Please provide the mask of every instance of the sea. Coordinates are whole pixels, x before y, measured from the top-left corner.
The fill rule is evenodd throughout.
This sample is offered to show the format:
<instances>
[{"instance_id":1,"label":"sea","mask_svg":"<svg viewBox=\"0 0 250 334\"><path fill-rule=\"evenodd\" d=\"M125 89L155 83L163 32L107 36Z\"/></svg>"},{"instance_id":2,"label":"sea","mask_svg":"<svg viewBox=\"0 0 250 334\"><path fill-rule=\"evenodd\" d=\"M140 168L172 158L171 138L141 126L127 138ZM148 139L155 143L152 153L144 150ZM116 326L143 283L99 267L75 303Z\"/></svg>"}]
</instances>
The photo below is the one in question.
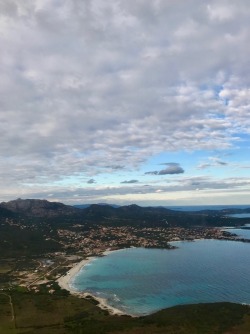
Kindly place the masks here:
<instances>
[{"instance_id":1,"label":"sea","mask_svg":"<svg viewBox=\"0 0 250 334\"><path fill-rule=\"evenodd\" d=\"M205 205L187 206L164 206L164 207L172 210L188 212L194 211L209 210L217 210L230 209L234 208L235 209L245 209L250 208L250 204L246 205Z\"/></svg>"},{"instance_id":2,"label":"sea","mask_svg":"<svg viewBox=\"0 0 250 334\"><path fill-rule=\"evenodd\" d=\"M198 303L223 302L223 301L250 304L250 243L217 240L213 239L171 243L179 248L169 250L163 249L130 248L112 252L105 256L95 258L81 269L72 279L70 283L71 287L77 291L88 292L97 297L104 298L110 306L114 307L130 315L139 316L150 314L162 309L178 305ZM250 230L240 230L234 232L247 233L250 237Z\"/></svg>"},{"instance_id":3,"label":"sea","mask_svg":"<svg viewBox=\"0 0 250 334\"><path fill-rule=\"evenodd\" d=\"M245 225L235 228L231 228L231 227L223 229L226 231L228 231L235 234L240 237L246 239L250 239L250 224L245 224ZM244 217L237 217L240 218L246 218Z\"/></svg>"}]
</instances>

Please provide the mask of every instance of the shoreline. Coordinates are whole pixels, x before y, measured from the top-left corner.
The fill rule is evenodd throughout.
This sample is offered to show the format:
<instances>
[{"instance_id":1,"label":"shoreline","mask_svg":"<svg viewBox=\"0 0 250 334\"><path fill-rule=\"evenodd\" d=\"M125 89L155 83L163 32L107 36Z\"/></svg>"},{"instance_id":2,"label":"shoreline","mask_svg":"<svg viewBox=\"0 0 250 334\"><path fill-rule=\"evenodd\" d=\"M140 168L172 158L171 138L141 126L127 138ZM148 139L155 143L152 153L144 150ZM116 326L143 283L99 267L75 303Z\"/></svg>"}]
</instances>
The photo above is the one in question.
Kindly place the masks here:
<instances>
[{"instance_id":1,"label":"shoreline","mask_svg":"<svg viewBox=\"0 0 250 334\"><path fill-rule=\"evenodd\" d=\"M59 285L62 289L68 290L71 294L78 297L87 299L89 296L98 302L97 306L103 310L104 310L108 311L110 315L116 315L120 316L124 315L128 316L135 317L135 316L128 314L108 304L108 301L104 298L98 297L88 292L80 292L74 289L70 286L70 282L75 275L87 264L97 257L86 257L88 258L82 260L78 263L76 263L73 267L68 270L66 274L58 278L57 281ZM105 256L114 251L112 251L107 250L102 253L101 256ZM115 251L120 251L118 250L120 249L116 250Z\"/></svg>"},{"instance_id":2,"label":"shoreline","mask_svg":"<svg viewBox=\"0 0 250 334\"><path fill-rule=\"evenodd\" d=\"M66 274L60 277L56 280L61 288L69 291L71 295L73 295L79 298L83 298L87 300L91 297L93 299L99 303L96 306L103 310L107 311L110 315L119 316L128 316L134 318L140 317L140 315L131 314L114 307L110 305L108 299L97 296L89 292L82 292L78 291L71 286L70 282L75 275L87 264L100 256L105 256L113 252L117 252L126 249L131 249L129 248L120 248L122 249L111 250L107 250L100 254L96 256L91 256L86 258L82 260L78 263L73 264L72 268L69 269ZM197 238L191 241L193 242L202 241L202 240L221 241L229 241L234 242L237 240L227 240L213 239ZM182 240L178 241L173 241L169 244L177 244L183 242L191 242L186 240ZM233 302L233 303L245 305L247 303ZM177 246L172 249L178 248ZM137 247L132 247L135 248ZM148 315L151 313L147 314Z\"/></svg>"}]
</instances>

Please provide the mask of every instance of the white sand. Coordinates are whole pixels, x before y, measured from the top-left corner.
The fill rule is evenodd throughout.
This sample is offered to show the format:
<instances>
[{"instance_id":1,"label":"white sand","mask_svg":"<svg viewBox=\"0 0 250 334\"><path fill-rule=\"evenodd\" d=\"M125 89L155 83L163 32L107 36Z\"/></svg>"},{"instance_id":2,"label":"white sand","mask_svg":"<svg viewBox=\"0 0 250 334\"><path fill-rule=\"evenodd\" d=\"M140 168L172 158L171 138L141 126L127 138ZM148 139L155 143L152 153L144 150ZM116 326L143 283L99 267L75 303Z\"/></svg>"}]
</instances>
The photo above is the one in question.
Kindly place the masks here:
<instances>
[{"instance_id":1,"label":"white sand","mask_svg":"<svg viewBox=\"0 0 250 334\"><path fill-rule=\"evenodd\" d=\"M100 303L97 306L104 310L107 310L110 314L115 315L126 315L126 313L122 312L122 311L111 306L107 303L106 299L98 297L86 292L79 292L73 289L72 288L69 283L70 283L71 279L79 272L81 268L89 262L94 259L94 257L90 257L78 263L69 270L66 274L66 275L60 277L57 281L60 287L67 290L73 295L83 298L89 297L90 296ZM112 251L105 251L102 255L106 255L110 253Z\"/></svg>"},{"instance_id":2,"label":"white sand","mask_svg":"<svg viewBox=\"0 0 250 334\"><path fill-rule=\"evenodd\" d=\"M88 258L84 260L83 260L75 265L67 272L65 276L61 276L57 281L60 287L67 290L71 292L71 289L69 285L71 279L79 272L82 267L88 263L91 259L92 258Z\"/></svg>"}]
</instances>

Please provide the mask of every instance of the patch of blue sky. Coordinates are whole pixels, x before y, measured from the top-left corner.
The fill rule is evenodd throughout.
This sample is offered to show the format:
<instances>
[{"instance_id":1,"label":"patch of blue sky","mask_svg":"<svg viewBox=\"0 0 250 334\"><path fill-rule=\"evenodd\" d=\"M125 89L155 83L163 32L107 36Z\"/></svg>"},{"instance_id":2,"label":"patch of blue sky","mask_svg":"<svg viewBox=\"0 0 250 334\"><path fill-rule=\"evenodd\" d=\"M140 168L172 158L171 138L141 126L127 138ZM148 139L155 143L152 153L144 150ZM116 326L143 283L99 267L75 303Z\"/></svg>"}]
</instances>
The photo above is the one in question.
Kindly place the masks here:
<instances>
[{"instance_id":1,"label":"patch of blue sky","mask_svg":"<svg viewBox=\"0 0 250 334\"><path fill-rule=\"evenodd\" d=\"M123 171L115 171L115 170L110 173L103 173L93 177L93 178L95 181L95 183L91 185L94 186L119 186L117 185L121 186L121 182L126 181L132 180L133 179L137 179L137 177L136 173L129 172Z\"/></svg>"},{"instance_id":2,"label":"patch of blue sky","mask_svg":"<svg viewBox=\"0 0 250 334\"><path fill-rule=\"evenodd\" d=\"M78 185L80 184L78 183L83 183L83 177L78 175L71 175L73 176L65 177L63 179L56 181L53 182L53 186L63 187L64 186L70 186L74 187Z\"/></svg>"},{"instance_id":3,"label":"patch of blue sky","mask_svg":"<svg viewBox=\"0 0 250 334\"><path fill-rule=\"evenodd\" d=\"M196 168L199 164L201 160L205 159L213 153L199 150L199 151L188 152L184 151L172 152L171 153L165 152L161 153L150 158L143 168L143 172L145 169L145 172L153 170L159 170L164 168L164 163L171 163L169 162L179 163L182 168L184 169L184 173L186 173L190 170Z\"/></svg>"},{"instance_id":4,"label":"patch of blue sky","mask_svg":"<svg viewBox=\"0 0 250 334\"><path fill-rule=\"evenodd\" d=\"M241 149L242 147L246 147L249 148L250 146L250 142L249 144L250 138L250 133L248 134L249 133L237 132L239 133L235 133L234 136L238 137L238 142L237 140L236 144L238 147L240 144Z\"/></svg>"},{"instance_id":5,"label":"patch of blue sky","mask_svg":"<svg viewBox=\"0 0 250 334\"><path fill-rule=\"evenodd\" d=\"M250 161L248 151L249 153L250 146L249 142L245 141L241 141L243 142L238 142L237 146L234 150L230 151L230 153L227 158L228 161L233 164L238 165L243 168L245 167L249 167L250 165Z\"/></svg>"},{"instance_id":6,"label":"patch of blue sky","mask_svg":"<svg viewBox=\"0 0 250 334\"><path fill-rule=\"evenodd\" d=\"M203 84L199 86L199 89L202 91L213 91L215 94L215 96L218 96L219 94L223 89L223 85L217 85L213 83L212 85L210 84Z\"/></svg>"},{"instance_id":7,"label":"patch of blue sky","mask_svg":"<svg viewBox=\"0 0 250 334\"><path fill-rule=\"evenodd\" d=\"M213 91L215 99L220 101L226 106L228 105L229 101L229 99L225 97L223 97L219 94L223 91L224 88L223 85L208 85L204 84L199 87L201 91ZM223 114L218 114L218 117L224 117Z\"/></svg>"}]
</instances>

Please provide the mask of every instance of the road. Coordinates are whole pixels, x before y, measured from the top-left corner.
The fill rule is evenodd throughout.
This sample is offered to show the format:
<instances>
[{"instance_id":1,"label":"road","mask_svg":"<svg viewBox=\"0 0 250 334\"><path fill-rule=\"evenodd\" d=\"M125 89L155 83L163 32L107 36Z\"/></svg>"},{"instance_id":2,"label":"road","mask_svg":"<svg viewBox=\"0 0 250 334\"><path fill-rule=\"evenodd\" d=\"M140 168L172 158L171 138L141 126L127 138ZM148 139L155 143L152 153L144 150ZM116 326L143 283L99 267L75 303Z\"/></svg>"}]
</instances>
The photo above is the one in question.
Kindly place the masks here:
<instances>
[{"instance_id":1,"label":"road","mask_svg":"<svg viewBox=\"0 0 250 334\"><path fill-rule=\"evenodd\" d=\"M7 296L9 298L9 302L11 310L11 321L14 322L14 328L16 328L16 323L14 308L11 295L7 294L8 293L1 292L0 294L3 295Z\"/></svg>"}]
</instances>

